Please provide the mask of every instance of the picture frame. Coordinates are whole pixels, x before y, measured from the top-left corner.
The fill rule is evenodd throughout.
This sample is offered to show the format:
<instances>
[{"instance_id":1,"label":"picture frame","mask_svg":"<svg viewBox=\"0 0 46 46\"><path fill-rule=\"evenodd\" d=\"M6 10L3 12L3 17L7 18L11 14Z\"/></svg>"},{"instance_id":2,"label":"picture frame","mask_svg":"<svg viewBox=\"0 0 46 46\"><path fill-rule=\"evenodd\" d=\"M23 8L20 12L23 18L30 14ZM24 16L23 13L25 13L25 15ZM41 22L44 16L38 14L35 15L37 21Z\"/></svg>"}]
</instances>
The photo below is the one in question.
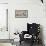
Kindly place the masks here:
<instances>
[{"instance_id":1,"label":"picture frame","mask_svg":"<svg viewBox=\"0 0 46 46\"><path fill-rule=\"evenodd\" d=\"M27 18L28 16L28 10L15 10L15 17L18 18Z\"/></svg>"}]
</instances>

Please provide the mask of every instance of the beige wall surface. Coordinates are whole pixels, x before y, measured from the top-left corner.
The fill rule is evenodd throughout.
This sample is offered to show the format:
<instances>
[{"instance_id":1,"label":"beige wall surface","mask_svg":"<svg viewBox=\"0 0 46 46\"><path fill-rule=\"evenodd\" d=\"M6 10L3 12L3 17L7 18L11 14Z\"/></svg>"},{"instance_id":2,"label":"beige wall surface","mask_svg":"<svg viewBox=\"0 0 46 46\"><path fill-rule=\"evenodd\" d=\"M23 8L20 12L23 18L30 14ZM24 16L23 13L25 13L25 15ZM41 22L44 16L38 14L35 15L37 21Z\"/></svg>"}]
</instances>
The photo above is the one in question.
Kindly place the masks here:
<instances>
[{"instance_id":1,"label":"beige wall surface","mask_svg":"<svg viewBox=\"0 0 46 46\"><path fill-rule=\"evenodd\" d=\"M0 46L13 46L9 43L0 43Z\"/></svg>"}]
</instances>

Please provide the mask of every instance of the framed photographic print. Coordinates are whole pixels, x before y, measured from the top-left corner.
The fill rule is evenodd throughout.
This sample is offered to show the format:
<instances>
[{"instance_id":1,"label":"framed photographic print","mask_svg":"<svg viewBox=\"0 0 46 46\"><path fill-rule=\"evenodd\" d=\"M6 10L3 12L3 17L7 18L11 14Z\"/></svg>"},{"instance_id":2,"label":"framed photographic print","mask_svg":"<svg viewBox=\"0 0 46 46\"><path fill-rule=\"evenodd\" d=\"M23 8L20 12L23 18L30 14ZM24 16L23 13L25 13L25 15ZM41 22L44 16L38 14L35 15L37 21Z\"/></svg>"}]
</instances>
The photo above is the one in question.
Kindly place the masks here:
<instances>
[{"instance_id":1,"label":"framed photographic print","mask_svg":"<svg viewBox=\"0 0 46 46\"><path fill-rule=\"evenodd\" d=\"M15 17L18 18L27 18L28 16L28 10L16 10L15 13Z\"/></svg>"}]
</instances>

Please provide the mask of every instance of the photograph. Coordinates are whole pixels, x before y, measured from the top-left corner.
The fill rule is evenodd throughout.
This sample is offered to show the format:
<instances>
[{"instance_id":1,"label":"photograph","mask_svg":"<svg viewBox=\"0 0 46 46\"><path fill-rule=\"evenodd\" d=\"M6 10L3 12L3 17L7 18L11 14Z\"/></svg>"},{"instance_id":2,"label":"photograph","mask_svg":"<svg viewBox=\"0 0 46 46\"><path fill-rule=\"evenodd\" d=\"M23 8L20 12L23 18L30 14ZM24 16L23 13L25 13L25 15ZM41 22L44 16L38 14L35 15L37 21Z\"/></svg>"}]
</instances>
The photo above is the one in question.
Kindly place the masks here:
<instances>
[{"instance_id":1,"label":"photograph","mask_svg":"<svg viewBox=\"0 0 46 46\"><path fill-rule=\"evenodd\" d=\"M15 17L18 18L27 18L28 16L28 10L15 10Z\"/></svg>"}]
</instances>

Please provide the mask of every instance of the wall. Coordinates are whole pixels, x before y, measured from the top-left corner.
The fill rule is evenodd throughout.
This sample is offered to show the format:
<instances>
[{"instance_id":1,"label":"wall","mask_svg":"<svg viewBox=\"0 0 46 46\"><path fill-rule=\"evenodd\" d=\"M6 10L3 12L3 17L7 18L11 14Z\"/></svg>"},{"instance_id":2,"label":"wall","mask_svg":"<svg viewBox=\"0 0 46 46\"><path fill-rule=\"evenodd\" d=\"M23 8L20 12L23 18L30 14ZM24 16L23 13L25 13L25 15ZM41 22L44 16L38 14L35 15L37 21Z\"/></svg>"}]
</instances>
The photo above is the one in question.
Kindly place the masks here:
<instances>
[{"instance_id":1,"label":"wall","mask_svg":"<svg viewBox=\"0 0 46 46\"><path fill-rule=\"evenodd\" d=\"M45 46L46 46L46 29L44 32L44 36ZM46 0L44 0L45 11L44 9L45 12L45 16L46 14Z\"/></svg>"},{"instance_id":2,"label":"wall","mask_svg":"<svg viewBox=\"0 0 46 46\"><path fill-rule=\"evenodd\" d=\"M34 23L32 22L36 23L34 22L39 23L42 25L44 38L45 43L46 45L46 36L45 38L46 30L46 22L45 9L45 4L42 4L40 0L9 0L9 29L11 38L13 38L13 34L17 29L20 33L22 30L26 30L27 28L27 23ZM20 9L24 10L28 10L28 18L15 18L15 10L22 10Z\"/></svg>"},{"instance_id":3,"label":"wall","mask_svg":"<svg viewBox=\"0 0 46 46\"><path fill-rule=\"evenodd\" d=\"M0 3L8 3L8 0L0 0Z\"/></svg>"}]
</instances>

